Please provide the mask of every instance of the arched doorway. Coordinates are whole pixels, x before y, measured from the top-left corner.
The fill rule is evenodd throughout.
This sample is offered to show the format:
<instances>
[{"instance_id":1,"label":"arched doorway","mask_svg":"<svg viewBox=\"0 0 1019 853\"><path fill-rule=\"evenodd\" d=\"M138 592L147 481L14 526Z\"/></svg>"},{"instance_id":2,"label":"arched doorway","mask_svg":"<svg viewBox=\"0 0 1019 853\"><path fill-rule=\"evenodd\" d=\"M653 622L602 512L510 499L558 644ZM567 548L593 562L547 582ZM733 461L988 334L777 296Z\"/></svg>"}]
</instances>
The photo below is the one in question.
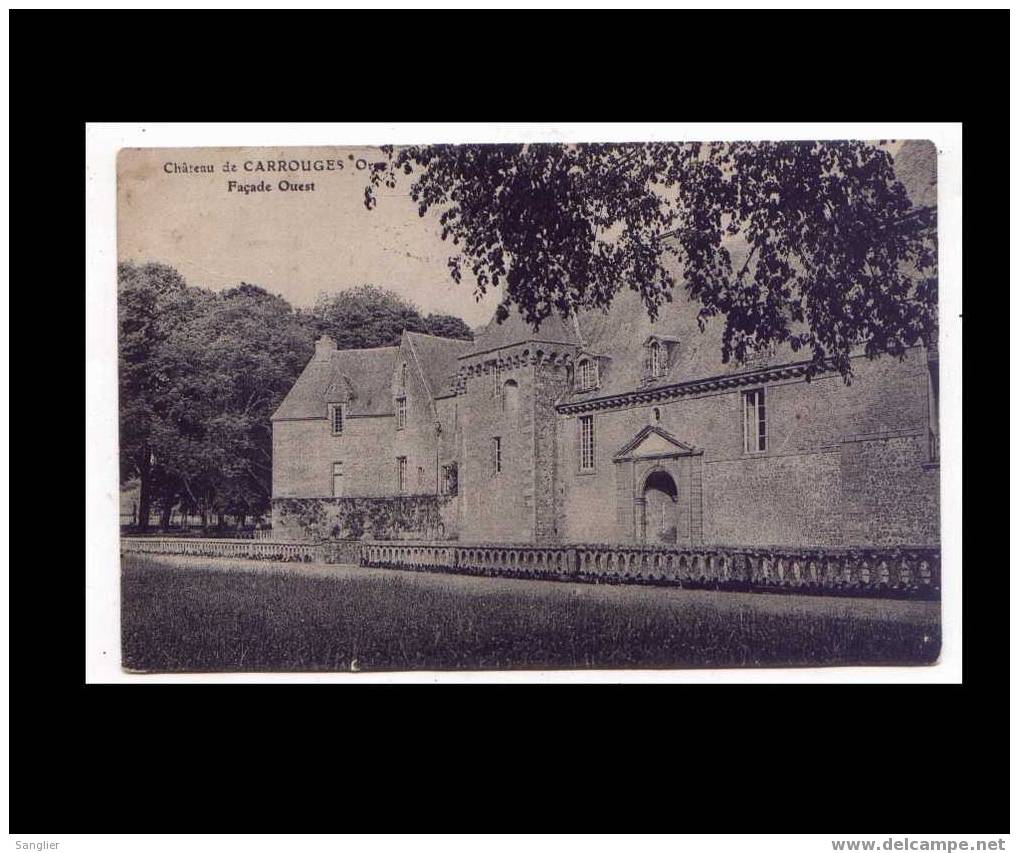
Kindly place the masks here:
<instances>
[{"instance_id":1,"label":"arched doorway","mask_svg":"<svg viewBox=\"0 0 1019 853\"><path fill-rule=\"evenodd\" d=\"M640 540L649 544L660 543L677 543L678 503L678 490L672 476L664 470L654 470L646 477L640 499L639 532Z\"/></svg>"}]
</instances>

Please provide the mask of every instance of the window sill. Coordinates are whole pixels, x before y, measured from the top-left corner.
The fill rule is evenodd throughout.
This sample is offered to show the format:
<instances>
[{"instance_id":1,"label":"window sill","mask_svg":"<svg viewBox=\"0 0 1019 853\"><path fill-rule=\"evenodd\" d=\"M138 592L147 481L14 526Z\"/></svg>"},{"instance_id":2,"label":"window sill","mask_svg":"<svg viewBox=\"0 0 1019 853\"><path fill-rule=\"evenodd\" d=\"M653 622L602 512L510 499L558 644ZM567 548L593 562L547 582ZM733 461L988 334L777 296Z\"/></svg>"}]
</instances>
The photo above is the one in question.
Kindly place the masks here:
<instances>
[{"instance_id":1,"label":"window sill","mask_svg":"<svg viewBox=\"0 0 1019 853\"><path fill-rule=\"evenodd\" d=\"M926 471L935 470L940 469L940 460L936 461L929 461L922 463L921 468Z\"/></svg>"},{"instance_id":2,"label":"window sill","mask_svg":"<svg viewBox=\"0 0 1019 853\"><path fill-rule=\"evenodd\" d=\"M597 468L591 468L589 469L577 469L576 474L579 476L589 476L597 474Z\"/></svg>"}]
</instances>

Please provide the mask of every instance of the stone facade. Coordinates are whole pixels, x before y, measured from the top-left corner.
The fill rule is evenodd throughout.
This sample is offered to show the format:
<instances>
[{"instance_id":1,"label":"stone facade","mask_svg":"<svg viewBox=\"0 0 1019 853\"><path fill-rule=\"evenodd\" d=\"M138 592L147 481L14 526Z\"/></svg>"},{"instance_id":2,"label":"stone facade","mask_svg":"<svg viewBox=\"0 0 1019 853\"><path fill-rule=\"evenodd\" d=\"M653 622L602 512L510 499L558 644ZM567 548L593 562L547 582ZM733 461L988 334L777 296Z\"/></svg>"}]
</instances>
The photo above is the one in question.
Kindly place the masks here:
<instances>
[{"instance_id":1,"label":"stone facade","mask_svg":"<svg viewBox=\"0 0 1019 853\"><path fill-rule=\"evenodd\" d=\"M938 355L915 346L902 357L852 358L853 382L828 374L806 381L803 355L779 345L741 365L722 362L722 324L714 317L703 327L680 285L652 323L636 289L621 287L608 311L591 311L565 322L553 316L535 329L514 313L503 323L492 322L470 343L405 332L399 346L338 352L330 340L319 341L314 357L274 416L274 529L319 538L377 537L458 539L473 553L472 542L544 546L642 543L674 548L844 548L893 545L933 546L939 541ZM931 143L907 140L895 156L895 167L914 205L937 205L936 151ZM308 523L294 525L294 508Z\"/></svg>"},{"instance_id":2,"label":"stone facade","mask_svg":"<svg viewBox=\"0 0 1019 853\"><path fill-rule=\"evenodd\" d=\"M534 330L515 320L490 325L473 344L406 334L399 347L350 353L324 344L274 418L274 525L281 534L317 538L457 539L465 543L646 543L678 546L817 547L937 544L939 536L939 474L930 436L936 436L936 363L918 346L901 358L853 359L854 381L848 385L836 374L805 379L803 361L781 350L745 367L721 364L719 340L690 326L689 315L667 314L654 326L622 303L617 323L554 321ZM747 399L761 400L760 437L748 438ZM344 407L342 431L337 432L330 413L336 404ZM322 511L310 511L307 501L322 503Z\"/></svg>"}]
</instances>

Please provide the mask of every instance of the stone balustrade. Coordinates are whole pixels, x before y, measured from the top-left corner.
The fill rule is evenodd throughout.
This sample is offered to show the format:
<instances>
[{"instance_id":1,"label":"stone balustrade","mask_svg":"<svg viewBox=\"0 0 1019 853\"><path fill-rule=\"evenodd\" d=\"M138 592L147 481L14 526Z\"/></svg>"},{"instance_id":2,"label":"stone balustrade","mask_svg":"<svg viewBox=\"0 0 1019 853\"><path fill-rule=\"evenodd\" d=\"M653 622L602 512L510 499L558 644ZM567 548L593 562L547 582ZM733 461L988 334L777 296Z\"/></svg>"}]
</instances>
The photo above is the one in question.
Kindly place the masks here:
<instances>
[{"instance_id":1,"label":"stone balustrade","mask_svg":"<svg viewBox=\"0 0 1019 853\"><path fill-rule=\"evenodd\" d=\"M938 598L941 586L940 549L935 546L813 548L700 546L696 547L613 545L462 544L446 541L333 541L312 543L247 540L122 537L121 548L123 553L149 553L305 562L357 564L368 567L601 583L637 583L739 591L763 591L829 595L871 595L883 597Z\"/></svg>"},{"instance_id":2,"label":"stone balustrade","mask_svg":"<svg viewBox=\"0 0 1019 853\"><path fill-rule=\"evenodd\" d=\"M219 539L164 537L121 537L121 553L140 553L219 557L290 562L322 562L321 546L313 543L288 542L248 539Z\"/></svg>"},{"instance_id":3,"label":"stone balustrade","mask_svg":"<svg viewBox=\"0 0 1019 853\"><path fill-rule=\"evenodd\" d=\"M451 571L460 573L568 580L601 583L638 583L735 590L935 598L940 594L940 550L933 546L834 548L739 548L708 546L689 548L590 544L567 546L514 545L458 545L445 542L386 542L362 542L361 564L370 567Z\"/></svg>"}]
</instances>

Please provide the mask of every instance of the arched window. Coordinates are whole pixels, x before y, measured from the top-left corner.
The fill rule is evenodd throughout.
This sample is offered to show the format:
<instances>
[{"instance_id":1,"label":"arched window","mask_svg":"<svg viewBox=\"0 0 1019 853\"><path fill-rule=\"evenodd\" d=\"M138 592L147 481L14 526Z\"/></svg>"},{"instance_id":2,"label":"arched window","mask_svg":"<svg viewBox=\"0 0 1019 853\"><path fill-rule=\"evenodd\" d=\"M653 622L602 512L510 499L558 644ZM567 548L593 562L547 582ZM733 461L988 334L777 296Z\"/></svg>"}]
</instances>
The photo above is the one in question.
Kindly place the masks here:
<instances>
[{"instance_id":1,"label":"arched window","mask_svg":"<svg viewBox=\"0 0 1019 853\"><path fill-rule=\"evenodd\" d=\"M502 387L502 403L503 411L509 413L517 413L519 405L519 390L518 383L514 380L510 379L505 382Z\"/></svg>"},{"instance_id":2,"label":"arched window","mask_svg":"<svg viewBox=\"0 0 1019 853\"><path fill-rule=\"evenodd\" d=\"M405 362L401 364L399 378L399 389L401 392L405 392L407 387L407 365Z\"/></svg>"}]
</instances>

